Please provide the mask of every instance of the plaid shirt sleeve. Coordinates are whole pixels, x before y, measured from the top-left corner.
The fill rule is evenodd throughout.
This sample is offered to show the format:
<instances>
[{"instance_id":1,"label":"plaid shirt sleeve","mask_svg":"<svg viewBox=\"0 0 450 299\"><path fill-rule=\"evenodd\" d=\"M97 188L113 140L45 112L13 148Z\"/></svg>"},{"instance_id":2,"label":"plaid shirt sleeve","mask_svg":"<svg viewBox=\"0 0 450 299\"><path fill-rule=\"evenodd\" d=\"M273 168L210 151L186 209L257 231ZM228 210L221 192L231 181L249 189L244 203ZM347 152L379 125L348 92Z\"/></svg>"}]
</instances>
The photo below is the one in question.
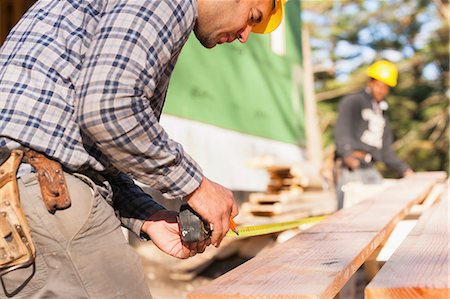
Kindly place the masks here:
<instances>
[{"instance_id":1,"label":"plaid shirt sleeve","mask_svg":"<svg viewBox=\"0 0 450 299\"><path fill-rule=\"evenodd\" d=\"M170 75L180 51L193 27L195 16L195 12L186 8L188 1L153 1L149 8L131 1L125 5L116 5L101 17L82 65L78 89L77 116L81 129L109 159L113 166L137 180L158 190L167 198L182 198L191 193L198 187L202 179L201 169L189 155L185 152L180 144L170 139L159 123L159 118L166 93ZM121 198L126 204L118 202L118 207L138 210L144 208L146 199L143 192L137 192L129 183L121 185L131 192L121 191Z\"/></svg>"},{"instance_id":2,"label":"plaid shirt sleeve","mask_svg":"<svg viewBox=\"0 0 450 299\"><path fill-rule=\"evenodd\" d=\"M141 229L145 220L149 219L151 215L165 208L154 201L149 194L145 193L140 187L136 185L132 179L123 173L116 173L107 177L108 180L111 185L114 194L113 203L114 211L115 209L117 215L120 219L123 226L124 226L133 232L138 236L142 235Z\"/></svg>"}]
</instances>

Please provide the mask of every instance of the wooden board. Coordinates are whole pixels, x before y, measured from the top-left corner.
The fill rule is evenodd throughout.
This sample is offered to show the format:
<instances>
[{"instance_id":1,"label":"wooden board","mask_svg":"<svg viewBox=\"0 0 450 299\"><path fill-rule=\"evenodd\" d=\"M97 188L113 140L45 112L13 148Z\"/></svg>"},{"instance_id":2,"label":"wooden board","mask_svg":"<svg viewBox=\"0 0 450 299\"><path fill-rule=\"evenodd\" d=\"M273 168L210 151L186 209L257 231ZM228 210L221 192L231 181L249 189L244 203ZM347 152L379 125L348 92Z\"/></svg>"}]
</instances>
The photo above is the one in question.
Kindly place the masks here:
<instances>
[{"instance_id":1,"label":"wooden board","mask_svg":"<svg viewBox=\"0 0 450 299\"><path fill-rule=\"evenodd\" d=\"M364 184L360 182L349 182L343 186L344 194L344 208L347 208L356 204L368 198L372 197L378 193L391 186L397 183L398 179L383 179L383 182L380 184Z\"/></svg>"},{"instance_id":2,"label":"wooden board","mask_svg":"<svg viewBox=\"0 0 450 299\"><path fill-rule=\"evenodd\" d=\"M336 201L336 196L334 191L327 191L323 190L315 191L302 191L294 189L292 190L281 192L277 194L257 193L251 193L249 196L249 202L257 204L262 204L283 203L300 201L305 202L311 202L332 201Z\"/></svg>"},{"instance_id":3,"label":"wooden board","mask_svg":"<svg viewBox=\"0 0 450 299\"><path fill-rule=\"evenodd\" d=\"M446 188L444 188L448 185L449 181L445 183L434 186L430 193L424 200L424 201L412 207L412 208L407 216L407 219L417 219L422 213L430 208L442 194Z\"/></svg>"},{"instance_id":4,"label":"wooden board","mask_svg":"<svg viewBox=\"0 0 450 299\"><path fill-rule=\"evenodd\" d=\"M403 241L405 240L408 235L417 224L417 220L408 219L410 220L403 220L398 223L380 249L375 259L378 262L386 262L398 248Z\"/></svg>"},{"instance_id":5,"label":"wooden board","mask_svg":"<svg viewBox=\"0 0 450 299\"><path fill-rule=\"evenodd\" d=\"M279 192L287 190L291 190L296 189L302 191L303 191L304 187L308 185L308 181L307 179L295 178L272 178L269 182L267 186L267 192L272 193Z\"/></svg>"},{"instance_id":6,"label":"wooden board","mask_svg":"<svg viewBox=\"0 0 450 299\"><path fill-rule=\"evenodd\" d=\"M310 216L309 212L302 211L298 212L294 212L282 215L268 217L266 216L257 216L242 212L235 218L235 222L242 226L255 225L284 222L293 221L306 218Z\"/></svg>"},{"instance_id":7,"label":"wooden board","mask_svg":"<svg viewBox=\"0 0 450 299\"><path fill-rule=\"evenodd\" d=\"M250 213L256 216L274 216L303 211L308 213L308 216L320 215L332 213L336 210L336 205L335 201L331 200L315 202L291 202L287 203L263 204L258 204L246 203L242 204L241 208L241 212L246 213Z\"/></svg>"},{"instance_id":8,"label":"wooden board","mask_svg":"<svg viewBox=\"0 0 450 299\"><path fill-rule=\"evenodd\" d=\"M282 203L287 202L291 202L301 200L302 196L302 191L295 189L293 190L292 190L281 192L277 194L259 193L251 193L249 196L249 202L257 204L258 203L265 204L269 204L278 202Z\"/></svg>"},{"instance_id":9,"label":"wooden board","mask_svg":"<svg viewBox=\"0 0 450 299\"><path fill-rule=\"evenodd\" d=\"M337 203L337 198L335 192L333 191L328 191L322 190L316 191L308 190L301 194L301 200L305 202L311 202L332 201L336 201Z\"/></svg>"},{"instance_id":10,"label":"wooden board","mask_svg":"<svg viewBox=\"0 0 450 299\"><path fill-rule=\"evenodd\" d=\"M213 283L190 294L188 298L268 298L332 298L353 274L366 257L370 255L370 248L374 238L374 233L336 234L329 234L325 235L300 233L289 240L260 254L246 263L216 279ZM355 263L360 264L356 266L348 262L355 256L362 256ZM348 244L353 244L349 248Z\"/></svg>"},{"instance_id":11,"label":"wooden board","mask_svg":"<svg viewBox=\"0 0 450 299\"><path fill-rule=\"evenodd\" d=\"M428 210L419 220L417 224L398 249L385 264L365 290L365 294L367 299L378 298L396 298L400 299L417 298L421 298L446 299L450 298L450 260L449 256L450 252L449 211L449 195L448 190L441 197L440 202Z\"/></svg>"},{"instance_id":12,"label":"wooden board","mask_svg":"<svg viewBox=\"0 0 450 299\"><path fill-rule=\"evenodd\" d=\"M188 299L207 298L240 298L333 298L356 271L386 237L395 225L407 212L409 208L417 202L421 201L433 184L445 177L445 173L418 173L411 177L400 180L397 184L379 194L375 198L364 201L348 209L341 210L323 221L304 232L297 235L291 239L260 254L253 259L219 277L210 284L200 288L188 295Z\"/></svg>"},{"instance_id":13,"label":"wooden board","mask_svg":"<svg viewBox=\"0 0 450 299\"><path fill-rule=\"evenodd\" d=\"M398 183L388 187L382 191L363 201L351 207L342 210L330 216L324 221L315 226L311 232L342 232L346 231L350 232L361 231L380 231L387 227L392 228L385 233L389 234L396 224L408 214L410 209L416 204L423 201L436 183L442 183L446 176L444 172L427 172L423 173L415 173L414 176L398 180Z\"/></svg>"},{"instance_id":14,"label":"wooden board","mask_svg":"<svg viewBox=\"0 0 450 299\"><path fill-rule=\"evenodd\" d=\"M188 281L193 279L201 272L217 259L222 259L232 255L238 252L246 240L245 238L237 239L229 238L225 238L219 248L212 246L207 247L204 253L197 255L188 259L179 260L179 262L171 265L169 277L175 280Z\"/></svg>"}]
</instances>

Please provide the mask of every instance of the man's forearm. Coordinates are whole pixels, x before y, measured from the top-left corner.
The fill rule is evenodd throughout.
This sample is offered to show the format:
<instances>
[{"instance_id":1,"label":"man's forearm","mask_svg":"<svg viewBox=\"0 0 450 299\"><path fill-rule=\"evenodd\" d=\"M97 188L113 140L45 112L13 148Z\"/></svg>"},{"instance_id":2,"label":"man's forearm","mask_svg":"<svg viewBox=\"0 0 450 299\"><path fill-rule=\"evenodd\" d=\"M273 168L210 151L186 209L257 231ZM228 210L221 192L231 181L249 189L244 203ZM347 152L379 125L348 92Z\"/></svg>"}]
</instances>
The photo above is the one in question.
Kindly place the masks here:
<instances>
[{"instance_id":1,"label":"man's forearm","mask_svg":"<svg viewBox=\"0 0 450 299\"><path fill-rule=\"evenodd\" d=\"M156 213L166 209L156 202L150 195L146 193L138 186L134 182L130 177L123 173L116 174L107 178L113 189L114 196L113 199L113 206L121 221L122 225L132 231L139 236L141 231L142 226L146 220Z\"/></svg>"}]
</instances>

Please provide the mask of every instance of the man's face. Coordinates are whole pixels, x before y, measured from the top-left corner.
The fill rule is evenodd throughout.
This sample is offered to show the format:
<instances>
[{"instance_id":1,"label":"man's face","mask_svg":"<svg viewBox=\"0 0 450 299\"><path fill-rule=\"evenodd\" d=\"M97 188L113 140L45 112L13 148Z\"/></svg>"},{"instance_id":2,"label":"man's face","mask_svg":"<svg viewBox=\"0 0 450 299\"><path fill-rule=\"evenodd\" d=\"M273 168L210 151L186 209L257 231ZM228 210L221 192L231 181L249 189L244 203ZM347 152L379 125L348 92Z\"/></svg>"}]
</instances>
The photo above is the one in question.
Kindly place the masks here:
<instances>
[{"instance_id":1,"label":"man's face","mask_svg":"<svg viewBox=\"0 0 450 299\"><path fill-rule=\"evenodd\" d=\"M378 102L380 102L384 100L384 99L388 94L390 90L390 87L386 84L380 81L376 80L370 80L368 84L372 94L373 98Z\"/></svg>"},{"instance_id":2,"label":"man's face","mask_svg":"<svg viewBox=\"0 0 450 299\"><path fill-rule=\"evenodd\" d=\"M269 17L273 8L273 0L198 0L198 17L194 29L194 33L203 46L207 48L212 48L217 44L221 44L227 42L231 42L237 39L242 43L246 42L253 26Z\"/></svg>"}]
</instances>

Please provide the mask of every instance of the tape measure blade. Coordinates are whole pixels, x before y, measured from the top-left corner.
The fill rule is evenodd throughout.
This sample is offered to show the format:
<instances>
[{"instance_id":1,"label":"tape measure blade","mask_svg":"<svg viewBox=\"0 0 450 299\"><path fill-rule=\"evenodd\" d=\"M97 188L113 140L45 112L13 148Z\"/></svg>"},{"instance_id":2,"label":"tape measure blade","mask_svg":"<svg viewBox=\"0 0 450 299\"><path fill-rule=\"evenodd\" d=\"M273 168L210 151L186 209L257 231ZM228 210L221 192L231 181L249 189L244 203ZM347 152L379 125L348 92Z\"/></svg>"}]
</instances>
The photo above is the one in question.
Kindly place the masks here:
<instances>
[{"instance_id":1,"label":"tape measure blade","mask_svg":"<svg viewBox=\"0 0 450 299\"><path fill-rule=\"evenodd\" d=\"M284 230L291 229L297 227L302 224L314 222L317 222L324 219L327 216L319 216L315 217L311 217L293 221L276 223L272 223L259 225L238 227L239 235L241 237L257 236L267 234L284 231ZM230 230L227 234L227 236L237 236L236 233Z\"/></svg>"}]
</instances>

